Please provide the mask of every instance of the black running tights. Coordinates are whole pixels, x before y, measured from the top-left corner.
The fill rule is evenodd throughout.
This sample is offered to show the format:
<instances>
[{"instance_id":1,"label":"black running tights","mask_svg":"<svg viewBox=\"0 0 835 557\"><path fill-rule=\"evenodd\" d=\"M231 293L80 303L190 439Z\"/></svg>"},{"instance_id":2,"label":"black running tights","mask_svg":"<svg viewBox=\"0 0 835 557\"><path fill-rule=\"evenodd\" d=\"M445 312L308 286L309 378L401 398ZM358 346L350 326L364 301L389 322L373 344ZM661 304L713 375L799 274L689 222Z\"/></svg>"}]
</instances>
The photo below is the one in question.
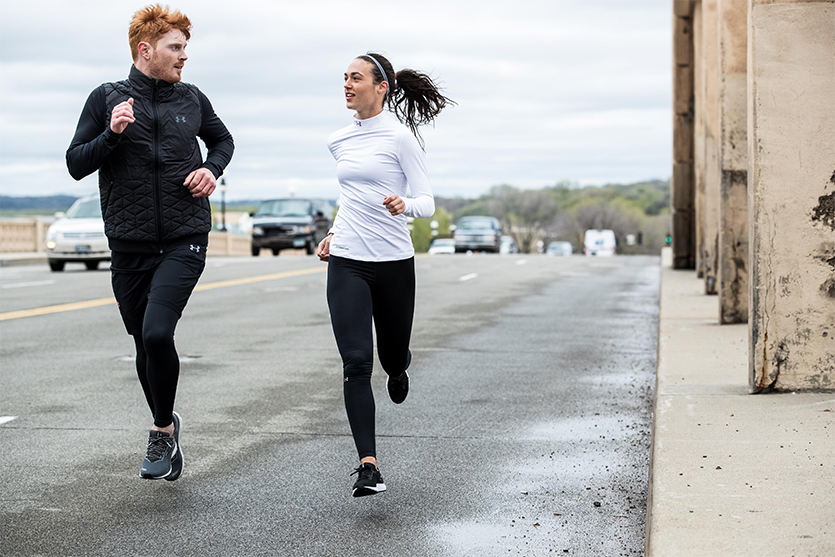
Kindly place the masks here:
<instances>
[{"instance_id":1,"label":"black running tights","mask_svg":"<svg viewBox=\"0 0 835 557\"><path fill-rule=\"evenodd\" d=\"M371 383L373 360L372 320L376 331L378 356L384 370L390 376L399 377L406 368L414 310L415 288L414 259L380 262L357 261L330 255L328 269L327 296L335 338L343 363L343 392L349 422L360 459L371 456L376 458L375 431L375 406Z\"/></svg>"},{"instance_id":2,"label":"black running tights","mask_svg":"<svg viewBox=\"0 0 835 557\"><path fill-rule=\"evenodd\" d=\"M176 311L162 304L148 303L145 311L141 335L133 335L136 348L136 366L139 379L147 402L154 417L154 425L158 427L166 427L171 424L179 373L179 358L174 345L174 334L177 323L180 317Z\"/></svg>"}]
</instances>

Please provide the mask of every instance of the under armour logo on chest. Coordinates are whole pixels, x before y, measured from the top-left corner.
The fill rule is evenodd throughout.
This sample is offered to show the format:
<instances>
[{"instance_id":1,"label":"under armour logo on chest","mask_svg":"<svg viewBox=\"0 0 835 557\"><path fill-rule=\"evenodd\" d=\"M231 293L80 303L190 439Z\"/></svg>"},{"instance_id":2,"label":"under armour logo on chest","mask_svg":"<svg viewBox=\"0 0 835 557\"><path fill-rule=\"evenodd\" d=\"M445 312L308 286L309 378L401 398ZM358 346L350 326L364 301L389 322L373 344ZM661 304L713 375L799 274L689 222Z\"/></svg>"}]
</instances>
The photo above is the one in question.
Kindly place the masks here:
<instances>
[{"instance_id":1,"label":"under armour logo on chest","mask_svg":"<svg viewBox=\"0 0 835 557\"><path fill-rule=\"evenodd\" d=\"M186 117L184 116L175 116L175 122L178 123L185 123L186 121Z\"/></svg>"},{"instance_id":2,"label":"under armour logo on chest","mask_svg":"<svg viewBox=\"0 0 835 557\"><path fill-rule=\"evenodd\" d=\"M195 251L193 252L199 253L200 251L200 246L198 245L190 245L190 250Z\"/></svg>"}]
</instances>

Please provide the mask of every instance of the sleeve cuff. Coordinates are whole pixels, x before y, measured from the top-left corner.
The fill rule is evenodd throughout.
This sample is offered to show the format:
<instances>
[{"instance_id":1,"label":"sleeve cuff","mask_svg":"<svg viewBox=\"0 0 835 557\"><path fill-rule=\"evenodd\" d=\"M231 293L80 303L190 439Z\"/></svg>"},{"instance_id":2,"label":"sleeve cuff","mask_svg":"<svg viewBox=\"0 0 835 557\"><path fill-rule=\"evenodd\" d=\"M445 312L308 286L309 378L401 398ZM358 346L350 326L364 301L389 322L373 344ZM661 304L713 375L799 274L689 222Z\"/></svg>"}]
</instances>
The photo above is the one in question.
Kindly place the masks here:
<instances>
[{"instance_id":1,"label":"sleeve cuff","mask_svg":"<svg viewBox=\"0 0 835 557\"><path fill-rule=\"evenodd\" d=\"M120 142L122 134L118 134L112 131L112 130L109 126L105 129L104 136L104 141L107 146L112 148L116 146Z\"/></svg>"}]
</instances>

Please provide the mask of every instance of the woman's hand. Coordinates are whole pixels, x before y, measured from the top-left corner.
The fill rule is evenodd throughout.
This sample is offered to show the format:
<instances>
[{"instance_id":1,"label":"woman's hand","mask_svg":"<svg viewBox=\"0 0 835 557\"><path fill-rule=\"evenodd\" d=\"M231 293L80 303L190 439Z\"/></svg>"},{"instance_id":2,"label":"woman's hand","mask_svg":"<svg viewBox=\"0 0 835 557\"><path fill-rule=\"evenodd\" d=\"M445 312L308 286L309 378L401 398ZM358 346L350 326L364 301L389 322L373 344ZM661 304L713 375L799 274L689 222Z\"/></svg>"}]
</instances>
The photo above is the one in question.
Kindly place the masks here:
<instances>
[{"instance_id":1,"label":"woman's hand","mask_svg":"<svg viewBox=\"0 0 835 557\"><path fill-rule=\"evenodd\" d=\"M329 248L331 240L333 234L328 234L318 245L317 254L320 260L326 262L329 260Z\"/></svg>"},{"instance_id":2,"label":"woman's hand","mask_svg":"<svg viewBox=\"0 0 835 557\"><path fill-rule=\"evenodd\" d=\"M384 198L383 204L393 217L394 216L401 214L405 211L405 202L397 195L392 194Z\"/></svg>"}]
</instances>

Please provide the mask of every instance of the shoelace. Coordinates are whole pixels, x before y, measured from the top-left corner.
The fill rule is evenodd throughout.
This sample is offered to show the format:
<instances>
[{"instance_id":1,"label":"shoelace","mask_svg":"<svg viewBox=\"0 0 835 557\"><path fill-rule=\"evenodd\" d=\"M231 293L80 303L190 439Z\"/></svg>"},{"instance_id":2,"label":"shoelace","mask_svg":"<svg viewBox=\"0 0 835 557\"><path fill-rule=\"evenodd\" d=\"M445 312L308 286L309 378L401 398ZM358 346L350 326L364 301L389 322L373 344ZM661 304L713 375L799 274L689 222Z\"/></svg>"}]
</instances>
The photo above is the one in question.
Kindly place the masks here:
<instances>
[{"instance_id":1,"label":"shoelace","mask_svg":"<svg viewBox=\"0 0 835 557\"><path fill-rule=\"evenodd\" d=\"M375 470L373 466L365 466L365 464L361 464L357 469L349 475L359 474L359 479L369 479L372 477Z\"/></svg>"},{"instance_id":2,"label":"shoelace","mask_svg":"<svg viewBox=\"0 0 835 557\"><path fill-rule=\"evenodd\" d=\"M146 458L152 462L158 461L162 459L168 449L173 448L174 444L173 437L153 437L149 440Z\"/></svg>"}]
</instances>

